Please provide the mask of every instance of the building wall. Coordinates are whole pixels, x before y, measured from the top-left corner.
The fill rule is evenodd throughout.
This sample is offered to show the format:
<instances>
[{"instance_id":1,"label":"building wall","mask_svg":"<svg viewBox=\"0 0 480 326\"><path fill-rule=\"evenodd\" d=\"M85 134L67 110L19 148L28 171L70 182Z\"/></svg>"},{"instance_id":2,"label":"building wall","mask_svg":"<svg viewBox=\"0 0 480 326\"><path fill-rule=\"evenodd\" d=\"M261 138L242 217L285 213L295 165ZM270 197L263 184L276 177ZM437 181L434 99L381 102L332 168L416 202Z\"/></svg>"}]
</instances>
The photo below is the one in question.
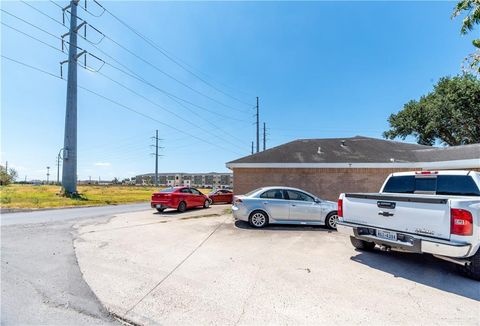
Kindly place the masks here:
<instances>
[{"instance_id":1,"label":"building wall","mask_svg":"<svg viewBox=\"0 0 480 326\"><path fill-rule=\"evenodd\" d=\"M301 188L321 198L336 201L340 193L345 192L378 192L383 183L388 175L393 172L408 171L412 169L376 169L354 168L335 168L315 169L311 168L303 169L295 168L281 169L277 168L273 169L259 168L234 168L234 192L237 194L243 194L257 188L264 186L287 186Z\"/></svg>"},{"instance_id":2,"label":"building wall","mask_svg":"<svg viewBox=\"0 0 480 326\"><path fill-rule=\"evenodd\" d=\"M266 168L234 168L233 187L235 194L243 194L260 187L267 186L288 186L303 189L321 198L336 201L340 193L345 192L378 192L389 174L395 172L412 171L412 168L404 169L397 168L393 169L351 168L325 168L321 169L307 168L303 169L297 168L287 168L283 169L279 168L270 169ZM480 169L469 169L480 172Z\"/></svg>"}]
</instances>

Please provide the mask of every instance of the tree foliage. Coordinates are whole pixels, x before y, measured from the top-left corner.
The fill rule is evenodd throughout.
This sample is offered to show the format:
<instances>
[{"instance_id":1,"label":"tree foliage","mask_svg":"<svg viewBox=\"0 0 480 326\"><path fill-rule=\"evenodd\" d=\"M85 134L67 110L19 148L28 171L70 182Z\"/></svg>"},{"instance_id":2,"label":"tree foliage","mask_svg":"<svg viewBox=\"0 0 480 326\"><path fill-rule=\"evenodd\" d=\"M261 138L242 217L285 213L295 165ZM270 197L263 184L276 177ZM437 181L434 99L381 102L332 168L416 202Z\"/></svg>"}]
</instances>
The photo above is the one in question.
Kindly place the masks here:
<instances>
[{"instance_id":1,"label":"tree foliage","mask_svg":"<svg viewBox=\"0 0 480 326\"><path fill-rule=\"evenodd\" d=\"M465 35L474 30L475 26L476 25L480 24L480 0L462 0L457 3L454 9L452 16L452 18L462 15L466 15L465 16L462 22L461 30L461 34ZM477 74L480 74L480 38L477 38L472 41L473 46L476 48L475 52L469 55L466 59L470 69Z\"/></svg>"},{"instance_id":2,"label":"tree foliage","mask_svg":"<svg viewBox=\"0 0 480 326\"><path fill-rule=\"evenodd\" d=\"M417 100L412 100L405 104L402 110L388 118L390 129L382 134L386 138L393 139L399 137L404 139L408 136L414 136L419 144L432 145L437 141L450 145L458 145L476 143L480 143L480 80L471 74L465 74L454 78L446 77L441 78L435 86L433 91Z\"/></svg>"},{"instance_id":3,"label":"tree foliage","mask_svg":"<svg viewBox=\"0 0 480 326\"><path fill-rule=\"evenodd\" d=\"M15 181L18 176L18 174L16 170L12 168L8 169L8 172L5 166L1 165L0 166L0 185L8 185L13 182Z\"/></svg>"}]
</instances>

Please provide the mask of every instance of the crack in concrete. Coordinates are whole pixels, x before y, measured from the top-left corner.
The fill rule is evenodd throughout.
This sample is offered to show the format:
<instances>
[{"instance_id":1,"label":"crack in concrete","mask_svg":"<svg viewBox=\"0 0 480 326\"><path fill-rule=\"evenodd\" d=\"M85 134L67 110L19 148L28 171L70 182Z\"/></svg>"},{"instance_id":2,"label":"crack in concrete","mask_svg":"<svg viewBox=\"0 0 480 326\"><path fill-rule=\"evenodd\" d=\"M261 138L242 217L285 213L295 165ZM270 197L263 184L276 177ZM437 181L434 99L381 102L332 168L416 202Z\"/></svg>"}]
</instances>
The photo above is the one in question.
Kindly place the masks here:
<instances>
[{"instance_id":1,"label":"crack in concrete","mask_svg":"<svg viewBox=\"0 0 480 326\"><path fill-rule=\"evenodd\" d=\"M153 287L143 296L130 308L126 311L122 318L124 318L137 306L149 295L156 289L165 281L179 268L196 252L200 249L205 242L224 224L228 217L228 215L224 220L215 227L213 231L194 248L187 256L183 259L165 276Z\"/></svg>"},{"instance_id":2,"label":"crack in concrete","mask_svg":"<svg viewBox=\"0 0 480 326\"><path fill-rule=\"evenodd\" d=\"M251 288L247 297L244 301L242 305L242 311L240 315L237 320L236 319L235 325L238 325L245 314L246 307L251 298L253 297L255 288L256 288L258 281L258 276L262 268L261 264L258 268L257 272L255 274L255 279L254 283Z\"/></svg>"}]
</instances>

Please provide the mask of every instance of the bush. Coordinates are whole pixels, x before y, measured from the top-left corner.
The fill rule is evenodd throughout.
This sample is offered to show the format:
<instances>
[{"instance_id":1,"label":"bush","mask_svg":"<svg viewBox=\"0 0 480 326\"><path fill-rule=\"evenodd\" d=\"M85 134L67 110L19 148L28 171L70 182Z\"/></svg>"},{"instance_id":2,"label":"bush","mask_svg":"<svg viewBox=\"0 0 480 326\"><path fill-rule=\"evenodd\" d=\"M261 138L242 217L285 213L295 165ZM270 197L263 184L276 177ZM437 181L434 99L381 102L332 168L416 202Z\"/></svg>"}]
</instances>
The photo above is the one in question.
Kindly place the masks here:
<instances>
[{"instance_id":1,"label":"bush","mask_svg":"<svg viewBox=\"0 0 480 326\"><path fill-rule=\"evenodd\" d=\"M18 174L16 170L11 168L7 170L5 166L1 165L0 166L0 185L8 185L15 181L18 176Z\"/></svg>"},{"instance_id":2,"label":"bush","mask_svg":"<svg viewBox=\"0 0 480 326\"><path fill-rule=\"evenodd\" d=\"M7 204L11 203L11 197L1 197L0 202L3 204Z\"/></svg>"}]
</instances>

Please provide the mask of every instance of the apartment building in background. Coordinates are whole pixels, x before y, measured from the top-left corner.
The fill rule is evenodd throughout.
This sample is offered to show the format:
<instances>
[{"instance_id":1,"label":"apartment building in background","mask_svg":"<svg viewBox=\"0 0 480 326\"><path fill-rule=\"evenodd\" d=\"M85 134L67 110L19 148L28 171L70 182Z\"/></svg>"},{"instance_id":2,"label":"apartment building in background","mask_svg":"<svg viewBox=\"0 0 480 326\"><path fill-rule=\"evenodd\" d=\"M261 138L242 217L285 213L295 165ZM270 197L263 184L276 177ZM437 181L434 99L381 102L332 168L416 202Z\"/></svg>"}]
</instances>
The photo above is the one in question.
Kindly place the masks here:
<instances>
[{"instance_id":1,"label":"apartment building in background","mask_svg":"<svg viewBox=\"0 0 480 326\"><path fill-rule=\"evenodd\" d=\"M203 188L233 188L233 173L218 173L214 172L206 173L186 173L180 172L178 173L158 173L158 185L163 187L184 186L189 186ZM136 176L136 185L150 185L154 184L155 173L149 173Z\"/></svg>"}]
</instances>

